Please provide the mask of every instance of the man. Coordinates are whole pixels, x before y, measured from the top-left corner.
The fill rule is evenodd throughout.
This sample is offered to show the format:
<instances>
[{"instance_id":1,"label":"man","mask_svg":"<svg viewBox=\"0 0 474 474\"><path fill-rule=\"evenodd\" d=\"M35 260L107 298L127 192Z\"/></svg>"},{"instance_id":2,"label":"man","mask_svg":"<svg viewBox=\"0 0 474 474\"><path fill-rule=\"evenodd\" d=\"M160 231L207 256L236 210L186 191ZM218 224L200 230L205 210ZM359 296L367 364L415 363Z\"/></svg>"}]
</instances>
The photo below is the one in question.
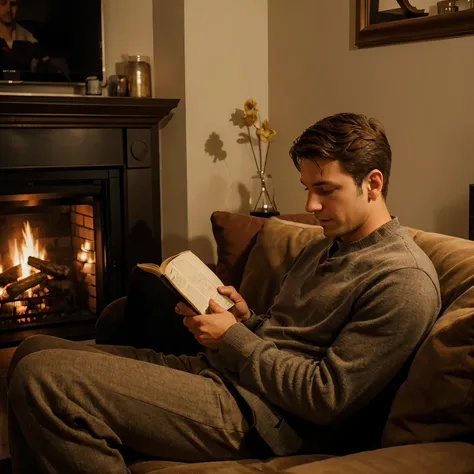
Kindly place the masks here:
<instances>
[{"instance_id":1,"label":"man","mask_svg":"<svg viewBox=\"0 0 474 474\"><path fill-rule=\"evenodd\" d=\"M176 309L197 341L209 350L194 357L165 355L151 350L119 346L92 347L46 336L26 339L16 351L9 370L10 438L14 472L127 473L123 457L124 447L155 457L185 461L219 460L303 452L338 452L336 448L350 441L351 450L372 447L370 435L378 436L398 382L396 376L430 329L440 309L440 295L436 272L427 256L414 243L387 210L386 201L392 153L381 124L356 114L340 114L326 118L306 130L295 142L290 153L301 174L301 181L307 192L306 210L316 215L327 237L311 241L296 259L267 315L253 315L242 298L231 286L219 289L236 303L230 313L211 300L212 315L196 315L183 304Z\"/></svg>"},{"instance_id":2,"label":"man","mask_svg":"<svg viewBox=\"0 0 474 474\"><path fill-rule=\"evenodd\" d=\"M55 70L52 66L49 56L43 51L38 42L32 33L17 23L18 4L18 0L0 0L0 69L5 70L36 71L43 71Z\"/></svg>"}]
</instances>

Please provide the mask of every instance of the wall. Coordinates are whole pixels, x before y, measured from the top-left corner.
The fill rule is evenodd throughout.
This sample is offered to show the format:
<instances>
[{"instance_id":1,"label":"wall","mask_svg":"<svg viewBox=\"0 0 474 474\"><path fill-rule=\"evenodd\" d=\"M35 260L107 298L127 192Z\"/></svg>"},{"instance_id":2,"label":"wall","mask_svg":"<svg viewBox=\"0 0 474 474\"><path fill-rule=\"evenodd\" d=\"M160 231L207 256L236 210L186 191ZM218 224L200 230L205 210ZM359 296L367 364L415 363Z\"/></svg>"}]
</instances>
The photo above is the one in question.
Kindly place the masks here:
<instances>
[{"instance_id":1,"label":"wall","mask_svg":"<svg viewBox=\"0 0 474 474\"><path fill-rule=\"evenodd\" d=\"M267 0L154 0L156 95L165 97L170 94L181 99L182 103L169 123L161 131L163 202L163 232L164 254L169 255L188 247L206 261L215 261L215 247L209 219L214 210L248 211L248 190L249 178L254 171L250 150L244 145L236 143L241 130L232 123L231 116L250 96L257 101L264 117L268 110L268 55ZM184 38L184 45L178 38Z\"/></svg>"},{"instance_id":2,"label":"wall","mask_svg":"<svg viewBox=\"0 0 474 474\"><path fill-rule=\"evenodd\" d=\"M187 151L186 128L185 54L184 0L153 0L154 48L155 62L157 66L154 72L155 91L161 98L176 98L180 100L177 108L171 112L170 116L161 122L160 139L161 211L162 235L162 246L163 258L173 255L188 247Z\"/></svg>"},{"instance_id":3,"label":"wall","mask_svg":"<svg viewBox=\"0 0 474 474\"><path fill-rule=\"evenodd\" d=\"M303 210L305 197L296 172L288 156L288 150L293 139L314 122L333 113L351 111L377 117L385 126L393 151L392 173L388 202L392 214L398 215L403 224L427 230L468 237L468 186L474 179L474 144L471 128L474 91L470 84L474 77L474 62L466 59L471 57L474 46L474 36L357 50L353 45L355 6L353 1L335 0L324 2L309 0L294 0L290 9L286 0L272 0L269 4L269 88L272 124L280 132L273 146L270 168L274 175L281 211L294 212Z\"/></svg>"},{"instance_id":4,"label":"wall","mask_svg":"<svg viewBox=\"0 0 474 474\"><path fill-rule=\"evenodd\" d=\"M188 214L190 247L208 262L213 256L209 243L213 246L209 218L214 210L248 211L248 189L250 177L254 172L254 166L248 149L236 141L241 130L231 122L231 116L237 108L242 108L245 100L252 96L258 103L262 114L266 116L268 108L268 59L267 0L186 0L186 98L188 194Z\"/></svg>"}]
</instances>

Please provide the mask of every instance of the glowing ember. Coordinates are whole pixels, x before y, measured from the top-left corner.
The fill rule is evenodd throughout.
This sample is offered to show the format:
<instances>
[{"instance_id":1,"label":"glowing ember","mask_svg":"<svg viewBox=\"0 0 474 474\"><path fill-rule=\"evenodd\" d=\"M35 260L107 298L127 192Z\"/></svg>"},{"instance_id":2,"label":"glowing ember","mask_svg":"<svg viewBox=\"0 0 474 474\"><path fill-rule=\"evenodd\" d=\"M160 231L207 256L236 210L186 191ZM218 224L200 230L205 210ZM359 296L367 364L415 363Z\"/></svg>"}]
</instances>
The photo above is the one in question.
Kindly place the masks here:
<instances>
[{"instance_id":1,"label":"glowing ember","mask_svg":"<svg viewBox=\"0 0 474 474\"><path fill-rule=\"evenodd\" d=\"M40 248L39 241L34 239L30 224L28 221L24 224L24 230L22 231L23 237L23 241L20 248L15 238L13 241L9 241L10 256L13 262L13 265L21 264L21 274L20 279L25 278L30 275L39 271L29 266L27 262L29 257L31 256L39 258L43 260L46 259L46 252L44 248Z\"/></svg>"}]
</instances>

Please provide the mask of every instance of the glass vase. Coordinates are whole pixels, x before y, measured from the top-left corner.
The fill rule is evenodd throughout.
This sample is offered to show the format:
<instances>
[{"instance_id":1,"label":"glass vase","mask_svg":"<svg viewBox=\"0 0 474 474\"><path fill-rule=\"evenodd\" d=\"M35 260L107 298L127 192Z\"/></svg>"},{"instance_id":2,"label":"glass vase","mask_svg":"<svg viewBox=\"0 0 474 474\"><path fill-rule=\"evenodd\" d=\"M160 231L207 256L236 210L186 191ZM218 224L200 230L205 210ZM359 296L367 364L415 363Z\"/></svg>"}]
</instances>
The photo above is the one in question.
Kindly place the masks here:
<instances>
[{"instance_id":1,"label":"glass vase","mask_svg":"<svg viewBox=\"0 0 474 474\"><path fill-rule=\"evenodd\" d=\"M138 55L136 56L129 56L128 63L126 69L126 73L128 80L128 89L130 97L147 98L152 96L151 81L151 77L150 58L147 56Z\"/></svg>"},{"instance_id":2,"label":"glass vase","mask_svg":"<svg viewBox=\"0 0 474 474\"><path fill-rule=\"evenodd\" d=\"M250 188L250 213L252 216L265 217L277 216L279 213L276 207L272 175L263 172L258 172L251 177Z\"/></svg>"}]
</instances>

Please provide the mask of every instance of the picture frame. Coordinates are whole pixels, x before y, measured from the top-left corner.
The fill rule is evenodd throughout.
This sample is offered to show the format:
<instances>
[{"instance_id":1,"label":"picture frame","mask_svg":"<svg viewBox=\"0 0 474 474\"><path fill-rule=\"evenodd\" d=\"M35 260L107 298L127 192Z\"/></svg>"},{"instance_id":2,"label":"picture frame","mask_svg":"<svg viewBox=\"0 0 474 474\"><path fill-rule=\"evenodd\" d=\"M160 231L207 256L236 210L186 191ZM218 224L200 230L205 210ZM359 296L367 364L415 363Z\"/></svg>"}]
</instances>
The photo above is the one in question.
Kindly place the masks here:
<instances>
[{"instance_id":1,"label":"picture frame","mask_svg":"<svg viewBox=\"0 0 474 474\"><path fill-rule=\"evenodd\" d=\"M419 41L455 37L474 34L474 9L467 10L430 16L415 16L394 21L374 22L374 13L378 4L378 0L356 0L356 47L365 48L386 45ZM402 3L411 6L409 1L401 0L397 3Z\"/></svg>"},{"instance_id":2,"label":"picture frame","mask_svg":"<svg viewBox=\"0 0 474 474\"><path fill-rule=\"evenodd\" d=\"M14 25L15 33L14 39L0 36L0 84L63 85L84 86L88 78L96 78L103 87L106 83L104 35L104 0L89 0L77 4L74 10L63 0L21 0L21 3L15 0L0 0L0 13L10 19L10 23Z\"/></svg>"}]
</instances>

